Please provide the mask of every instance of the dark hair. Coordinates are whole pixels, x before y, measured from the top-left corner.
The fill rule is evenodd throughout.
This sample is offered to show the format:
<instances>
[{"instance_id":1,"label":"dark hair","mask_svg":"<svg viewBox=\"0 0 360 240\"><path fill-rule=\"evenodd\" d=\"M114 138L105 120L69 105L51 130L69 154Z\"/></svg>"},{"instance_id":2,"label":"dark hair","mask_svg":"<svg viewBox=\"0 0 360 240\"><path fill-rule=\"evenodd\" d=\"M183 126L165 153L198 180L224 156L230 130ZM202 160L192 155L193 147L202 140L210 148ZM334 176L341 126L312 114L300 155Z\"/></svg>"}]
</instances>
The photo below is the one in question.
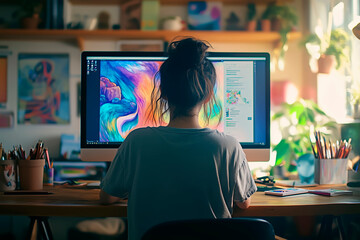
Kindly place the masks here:
<instances>
[{"instance_id":1,"label":"dark hair","mask_svg":"<svg viewBox=\"0 0 360 240\"><path fill-rule=\"evenodd\" d=\"M154 87L151 96L151 102L148 114L148 120L151 119L156 123L163 123L165 114L168 112L170 107L173 109L172 118L179 116L189 116L191 110L200 103L203 102L203 111L206 124L208 124L211 117L214 111L214 106L216 106L222 111L215 98L214 89L216 82L216 74L215 69L211 61L206 58L206 51L211 45L203 41L192 38L186 38L181 40L172 42L168 48L168 58L161 66L159 71L154 78ZM219 123L221 118L222 114L220 113Z\"/></svg>"}]
</instances>

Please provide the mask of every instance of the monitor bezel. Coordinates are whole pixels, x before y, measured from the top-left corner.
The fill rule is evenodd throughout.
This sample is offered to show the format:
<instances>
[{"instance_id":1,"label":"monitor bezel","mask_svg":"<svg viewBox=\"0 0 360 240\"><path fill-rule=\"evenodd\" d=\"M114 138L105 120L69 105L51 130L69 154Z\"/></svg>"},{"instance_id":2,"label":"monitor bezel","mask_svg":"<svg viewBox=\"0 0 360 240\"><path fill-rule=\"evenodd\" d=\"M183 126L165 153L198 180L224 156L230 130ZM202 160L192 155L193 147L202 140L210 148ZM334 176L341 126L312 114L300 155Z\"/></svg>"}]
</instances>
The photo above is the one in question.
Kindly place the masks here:
<instances>
[{"instance_id":1,"label":"monitor bezel","mask_svg":"<svg viewBox=\"0 0 360 240\"><path fill-rule=\"evenodd\" d=\"M81 150L86 149L97 149L101 148L108 149L117 149L122 143L113 143L97 145L95 144L88 144L86 141L86 137L84 133L86 133L86 113L86 61L87 57L156 57L167 57L167 52L130 52L98 51L84 51L81 55L81 125L80 129L81 133ZM261 57L265 58L266 63L265 74L265 86L268 91L265 91L265 99L266 107L265 105L266 123L266 136L266 140L265 144L261 145L250 145L245 143L241 143L243 149L270 149L270 54L265 52L208 52L208 57L242 57L257 58Z\"/></svg>"}]
</instances>

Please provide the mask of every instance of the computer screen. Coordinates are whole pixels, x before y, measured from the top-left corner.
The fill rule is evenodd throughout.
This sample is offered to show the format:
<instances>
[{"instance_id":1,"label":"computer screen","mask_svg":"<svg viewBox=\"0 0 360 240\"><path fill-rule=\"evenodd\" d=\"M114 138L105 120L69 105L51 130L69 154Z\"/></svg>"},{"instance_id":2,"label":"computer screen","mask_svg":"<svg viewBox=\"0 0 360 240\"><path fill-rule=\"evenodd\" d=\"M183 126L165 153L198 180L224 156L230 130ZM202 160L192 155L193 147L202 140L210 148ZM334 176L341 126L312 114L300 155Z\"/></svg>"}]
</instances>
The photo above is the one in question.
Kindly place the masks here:
<instances>
[{"instance_id":1,"label":"computer screen","mask_svg":"<svg viewBox=\"0 0 360 240\"><path fill-rule=\"evenodd\" d=\"M115 155L118 148L133 129L149 126L157 126L152 122L146 120L153 84L154 77L163 62L167 57L165 52L82 52L81 90L81 159L85 161L111 161ZM247 157L248 161L269 161L270 151L270 66L268 53L239 53L209 52L208 59L213 63L216 70L217 80L215 91L216 98L222 109L222 117L219 125L219 115L211 116L209 124L205 126L205 120L200 117L198 122L204 127L213 128L232 136L236 138L242 146Z\"/></svg>"}]
</instances>

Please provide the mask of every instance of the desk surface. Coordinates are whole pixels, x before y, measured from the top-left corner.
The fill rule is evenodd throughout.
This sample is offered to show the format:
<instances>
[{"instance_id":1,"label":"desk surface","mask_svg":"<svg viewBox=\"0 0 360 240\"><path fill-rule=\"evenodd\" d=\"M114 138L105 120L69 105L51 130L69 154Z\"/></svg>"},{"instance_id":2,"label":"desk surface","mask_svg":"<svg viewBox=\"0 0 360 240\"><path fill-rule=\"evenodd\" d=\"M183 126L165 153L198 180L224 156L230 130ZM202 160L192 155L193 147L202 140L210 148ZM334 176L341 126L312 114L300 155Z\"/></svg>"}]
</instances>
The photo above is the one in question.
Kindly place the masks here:
<instances>
[{"instance_id":1,"label":"desk surface","mask_svg":"<svg viewBox=\"0 0 360 240\"><path fill-rule=\"evenodd\" d=\"M127 207L126 202L107 206L101 205L98 200L99 194L99 189L72 188L68 187L57 186L55 187L47 187L45 190L55 193L50 195L4 195L0 192L0 215L7 215L44 216L63 216L92 217L127 216ZM283 197L265 195L264 192L257 192L253 195L251 205L247 210L235 209L233 214L235 217L244 216L295 216L318 215L360 214L360 195L327 197L311 194L305 194Z\"/></svg>"}]
</instances>

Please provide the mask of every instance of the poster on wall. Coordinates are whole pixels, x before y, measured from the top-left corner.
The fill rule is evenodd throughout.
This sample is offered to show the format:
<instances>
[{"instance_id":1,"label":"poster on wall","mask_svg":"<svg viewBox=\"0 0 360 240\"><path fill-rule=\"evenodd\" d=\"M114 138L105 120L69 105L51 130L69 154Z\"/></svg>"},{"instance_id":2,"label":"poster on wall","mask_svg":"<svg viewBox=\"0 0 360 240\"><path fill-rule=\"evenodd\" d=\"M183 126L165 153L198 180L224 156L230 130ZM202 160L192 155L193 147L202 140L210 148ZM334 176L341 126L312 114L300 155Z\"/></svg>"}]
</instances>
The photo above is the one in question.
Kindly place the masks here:
<instances>
[{"instance_id":1,"label":"poster on wall","mask_svg":"<svg viewBox=\"0 0 360 240\"><path fill-rule=\"evenodd\" d=\"M13 127L13 122L14 116L13 112L0 112L0 128L9 128Z\"/></svg>"},{"instance_id":2,"label":"poster on wall","mask_svg":"<svg viewBox=\"0 0 360 240\"><path fill-rule=\"evenodd\" d=\"M39 54L19 53L18 58L18 124L66 124L70 123L69 88L69 54Z\"/></svg>"},{"instance_id":3,"label":"poster on wall","mask_svg":"<svg viewBox=\"0 0 360 240\"><path fill-rule=\"evenodd\" d=\"M7 57L3 56L0 56L0 108L4 108L6 107L7 99Z\"/></svg>"},{"instance_id":4,"label":"poster on wall","mask_svg":"<svg viewBox=\"0 0 360 240\"><path fill-rule=\"evenodd\" d=\"M188 4L188 30L221 30L221 17L222 3L215 1L211 2L201 1L190 1Z\"/></svg>"}]
</instances>

